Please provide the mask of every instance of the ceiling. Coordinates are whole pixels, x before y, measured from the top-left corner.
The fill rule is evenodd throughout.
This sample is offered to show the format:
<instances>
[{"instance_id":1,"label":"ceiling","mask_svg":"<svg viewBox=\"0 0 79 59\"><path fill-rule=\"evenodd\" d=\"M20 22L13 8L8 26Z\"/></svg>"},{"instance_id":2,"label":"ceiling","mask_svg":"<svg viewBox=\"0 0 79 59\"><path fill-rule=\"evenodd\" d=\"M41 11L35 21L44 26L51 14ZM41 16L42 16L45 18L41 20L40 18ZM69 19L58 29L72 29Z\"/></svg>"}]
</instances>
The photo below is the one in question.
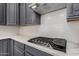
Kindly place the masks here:
<instances>
[{"instance_id":1,"label":"ceiling","mask_svg":"<svg viewBox=\"0 0 79 59\"><path fill-rule=\"evenodd\" d=\"M35 5L37 6L34 8L32 8L34 11L40 14L44 14L58 10L62 9L66 7L66 4L64 3L35 3L37 4L32 4L31 8L32 7Z\"/></svg>"}]
</instances>

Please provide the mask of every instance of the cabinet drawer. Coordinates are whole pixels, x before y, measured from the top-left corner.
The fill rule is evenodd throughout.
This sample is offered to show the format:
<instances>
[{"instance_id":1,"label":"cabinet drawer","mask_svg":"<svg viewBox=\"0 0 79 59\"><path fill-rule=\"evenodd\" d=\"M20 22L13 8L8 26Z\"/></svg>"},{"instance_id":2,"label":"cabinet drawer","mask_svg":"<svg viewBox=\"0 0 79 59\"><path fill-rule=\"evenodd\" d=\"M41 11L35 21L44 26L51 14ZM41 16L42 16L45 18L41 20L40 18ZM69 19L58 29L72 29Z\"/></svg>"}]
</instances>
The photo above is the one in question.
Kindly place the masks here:
<instances>
[{"instance_id":1,"label":"cabinet drawer","mask_svg":"<svg viewBox=\"0 0 79 59\"><path fill-rule=\"evenodd\" d=\"M28 51L31 55L38 56L53 56L47 53L34 48L26 45L25 47L25 51Z\"/></svg>"},{"instance_id":2,"label":"cabinet drawer","mask_svg":"<svg viewBox=\"0 0 79 59\"><path fill-rule=\"evenodd\" d=\"M24 49L24 44L20 42L14 41L14 46L19 47L19 48Z\"/></svg>"}]
</instances>

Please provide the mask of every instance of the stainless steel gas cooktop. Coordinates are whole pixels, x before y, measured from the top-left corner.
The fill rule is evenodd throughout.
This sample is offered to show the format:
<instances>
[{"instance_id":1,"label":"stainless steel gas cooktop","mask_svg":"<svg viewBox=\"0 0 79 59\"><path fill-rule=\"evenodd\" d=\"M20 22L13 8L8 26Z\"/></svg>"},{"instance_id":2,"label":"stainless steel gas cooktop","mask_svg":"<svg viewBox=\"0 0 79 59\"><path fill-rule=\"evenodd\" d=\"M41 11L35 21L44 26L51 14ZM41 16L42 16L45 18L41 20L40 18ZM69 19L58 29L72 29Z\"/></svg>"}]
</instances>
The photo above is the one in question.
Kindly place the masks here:
<instances>
[{"instance_id":1,"label":"stainless steel gas cooktop","mask_svg":"<svg viewBox=\"0 0 79 59\"><path fill-rule=\"evenodd\" d=\"M27 41L29 42L43 46L47 47L48 48L53 48L53 49L61 51L66 53L66 45L67 41L64 39L58 38L54 38L42 37L35 37L37 38L33 38Z\"/></svg>"}]
</instances>

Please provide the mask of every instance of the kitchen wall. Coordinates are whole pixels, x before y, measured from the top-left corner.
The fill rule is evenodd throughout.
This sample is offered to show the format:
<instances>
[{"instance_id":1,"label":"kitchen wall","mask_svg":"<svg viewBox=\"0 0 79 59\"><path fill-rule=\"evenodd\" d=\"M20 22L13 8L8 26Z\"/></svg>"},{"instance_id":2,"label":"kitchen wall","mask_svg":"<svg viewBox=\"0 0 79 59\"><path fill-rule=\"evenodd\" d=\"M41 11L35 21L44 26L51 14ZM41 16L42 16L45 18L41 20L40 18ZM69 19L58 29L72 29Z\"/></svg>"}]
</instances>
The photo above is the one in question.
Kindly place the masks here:
<instances>
[{"instance_id":1,"label":"kitchen wall","mask_svg":"<svg viewBox=\"0 0 79 59\"><path fill-rule=\"evenodd\" d=\"M40 30L40 26L42 25L35 25L33 26L20 26L19 34L22 35L29 36L33 36L34 37L39 36L40 32L41 34Z\"/></svg>"},{"instance_id":2,"label":"kitchen wall","mask_svg":"<svg viewBox=\"0 0 79 59\"><path fill-rule=\"evenodd\" d=\"M67 13L66 9L62 9L62 10L57 11L46 14L41 16L41 25L33 26L26 26L20 27L20 34L23 35L36 36L42 36L53 37L60 38L64 38L70 41L74 42L79 43L79 21L67 22L66 19L67 21L66 17L66 13Z\"/></svg>"},{"instance_id":3,"label":"kitchen wall","mask_svg":"<svg viewBox=\"0 0 79 59\"><path fill-rule=\"evenodd\" d=\"M19 28L16 26L0 26L0 37L9 37L13 35L17 35L19 31Z\"/></svg>"}]
</instances>

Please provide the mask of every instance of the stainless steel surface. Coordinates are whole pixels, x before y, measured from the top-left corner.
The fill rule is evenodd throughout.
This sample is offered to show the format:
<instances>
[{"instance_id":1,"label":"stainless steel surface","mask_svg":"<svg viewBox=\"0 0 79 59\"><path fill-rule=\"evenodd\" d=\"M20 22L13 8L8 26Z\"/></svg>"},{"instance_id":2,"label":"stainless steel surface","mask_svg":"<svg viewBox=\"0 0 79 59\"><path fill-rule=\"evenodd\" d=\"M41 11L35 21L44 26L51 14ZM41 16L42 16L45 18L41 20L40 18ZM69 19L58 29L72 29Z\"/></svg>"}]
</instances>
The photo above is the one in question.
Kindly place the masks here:
<instances>
[{"instance_id":1,"label":"stainless steel surface","mask_svg":"<svg viewBox=\"0 0 79 59\"><path fill-rule=\"evenodd\" d=\"M61 38L53 38L41 37L35 37L37 38L33 38L27 41L31 43L32 43L43 46L48 48L52 48L50 49L54 48L53 49L61 51L66 53L66 40Z\"/></svg>"},{"instance_id":2,"label":"stainless steel surface","mask_svg":"<svg viewBox=\"0 0 79 59\"><path fill-rule=\"evenodd\" d=\"M33 3L35 4L30 4L29 7L30 7L35 11L40 14L45 14L49 12L61 9L66 7L66 4L64 3L35 3L37 4Z\"/></svg>"}]
</instances>

